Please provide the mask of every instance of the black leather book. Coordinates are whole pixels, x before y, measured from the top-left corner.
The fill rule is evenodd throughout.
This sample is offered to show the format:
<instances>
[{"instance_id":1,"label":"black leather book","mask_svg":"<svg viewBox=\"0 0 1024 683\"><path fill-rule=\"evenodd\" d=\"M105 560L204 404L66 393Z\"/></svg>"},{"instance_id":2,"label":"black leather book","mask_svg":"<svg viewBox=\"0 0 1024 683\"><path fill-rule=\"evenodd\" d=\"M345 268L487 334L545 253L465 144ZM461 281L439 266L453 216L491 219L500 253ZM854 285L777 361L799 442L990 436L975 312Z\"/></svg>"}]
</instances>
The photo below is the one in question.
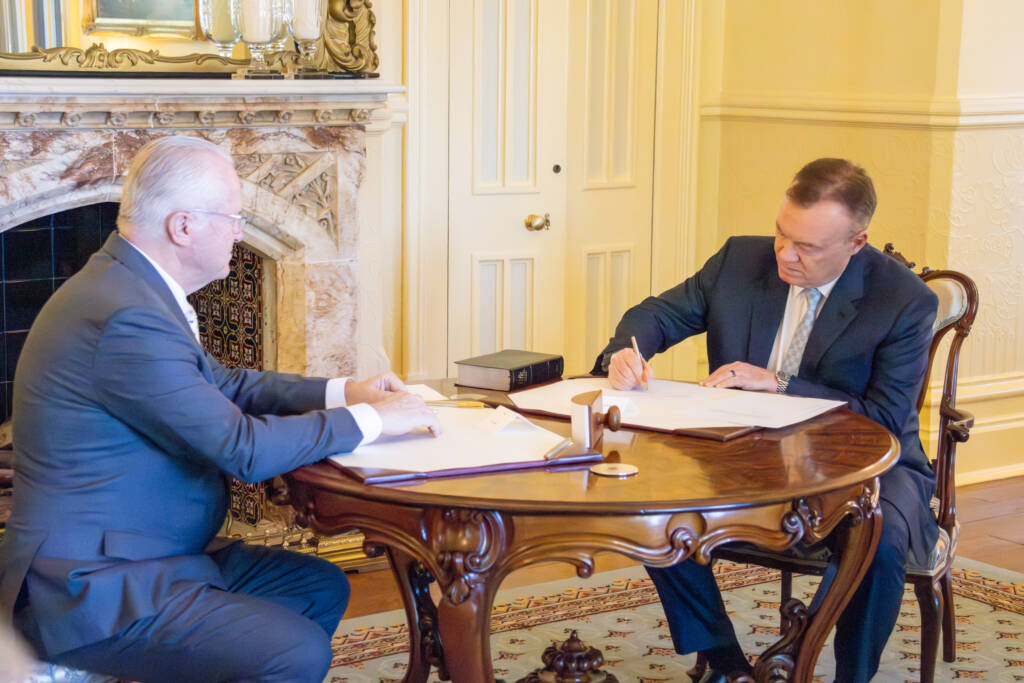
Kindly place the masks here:
<instances>
[{"instance_id":1,"label":"black leather book","mask_svg":"<svg viewBox=\"0 0 1024 683\"><path fill-rule=\"evenodd\" d=\"M458 369L457 384L467 386L504 391L511 391L559 378L563 372L564 360L561 355L547 354L522 350L507 349L502 351L457 361Z\"/></svg>"}]
</instances>

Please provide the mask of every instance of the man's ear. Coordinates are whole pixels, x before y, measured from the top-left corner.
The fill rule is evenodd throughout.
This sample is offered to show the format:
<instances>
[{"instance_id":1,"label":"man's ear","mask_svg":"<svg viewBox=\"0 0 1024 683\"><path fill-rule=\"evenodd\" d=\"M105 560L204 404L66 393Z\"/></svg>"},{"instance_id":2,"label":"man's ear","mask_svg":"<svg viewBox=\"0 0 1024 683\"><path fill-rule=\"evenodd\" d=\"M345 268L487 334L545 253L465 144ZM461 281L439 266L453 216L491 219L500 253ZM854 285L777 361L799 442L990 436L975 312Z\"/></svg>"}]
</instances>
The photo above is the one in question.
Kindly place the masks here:
<instances>
[{"instance_id":1,"label":"man's ear","mask_svg":"<svg viewBox=\"0 0 1024 683\"><path fill-rule=\"evenodd\" d=\"M177 211L168 215L165 221L165 229L171 243L177 246L183 247L190 246L191 242L191 236L193 225L193 218L192 214L186 211Z\"/></svg>"},{"instance_id":2,"label":"man's ear","mask_svg":"<svg viewBox=\"0 0 1024 683\"><path fill-rule=\"evenodd\" d=\"M866 230L862 230L853 236L852 241L852 248L851 255L858 252L867 244L868 238L868 234Z\"/></svg>"}]
</instances>

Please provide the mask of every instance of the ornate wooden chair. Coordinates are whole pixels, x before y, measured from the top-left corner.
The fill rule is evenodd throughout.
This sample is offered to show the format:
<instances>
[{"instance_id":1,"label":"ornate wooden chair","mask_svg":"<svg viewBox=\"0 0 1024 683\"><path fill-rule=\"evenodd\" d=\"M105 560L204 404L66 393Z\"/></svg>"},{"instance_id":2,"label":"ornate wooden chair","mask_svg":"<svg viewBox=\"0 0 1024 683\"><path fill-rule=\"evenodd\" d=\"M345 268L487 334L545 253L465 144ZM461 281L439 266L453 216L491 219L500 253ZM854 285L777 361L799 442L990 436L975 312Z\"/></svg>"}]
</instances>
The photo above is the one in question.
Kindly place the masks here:
<instances>
[{"instance_id":1,"label":"ornate wooden chair","mask_svg":"<svg viewBox=\"0 0 1024 683\"><path fill-rule=\"evenodd\" d=\"M956 408L957 371L960 350L972 327L978 309L978 291L972 279L957 271L921 269L920 278L938 295L939 303L929 353L928 373L916 400L919 413L929 392L929 380L935 357L945 337L952 333L945 355L942 392L939 413L937 454L932 462L937 478L937 491L931 505L941 533L930 555L928 566L906 566L906 582L913 584L921 612L921 683L933 683L940 630L943 636L943 659L947 662L955 662L955 625L951 570L959 533L959 524L956 517L955 480L955 460L957 444L967 441L974 416ZM792 592L792 573L823 575L831 552L821 544L809 547L798 547L782 553L764 551L745 543L717 549L715 557L739 562L757 564L781 570L781 604L790 599ZM916 266L894 250L892 244L886 244L884 252L911 268ZM697 680L706 668L706 661L699 655L695 668L688 673Z\"/></svg>"}]
</instances>

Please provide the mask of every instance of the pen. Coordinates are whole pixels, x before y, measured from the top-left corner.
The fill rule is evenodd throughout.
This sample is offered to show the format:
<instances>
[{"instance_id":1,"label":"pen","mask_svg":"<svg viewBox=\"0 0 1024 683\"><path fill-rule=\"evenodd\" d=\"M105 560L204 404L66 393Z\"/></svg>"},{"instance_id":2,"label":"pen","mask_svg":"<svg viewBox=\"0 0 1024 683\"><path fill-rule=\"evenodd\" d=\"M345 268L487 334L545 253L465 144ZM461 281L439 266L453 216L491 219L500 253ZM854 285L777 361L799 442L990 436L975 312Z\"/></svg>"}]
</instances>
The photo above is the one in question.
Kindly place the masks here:
<instances>
[{"instance_id":1,"label":"pen","mask_svg":"<svg viewBox=\"0 0 1024 683\"><path fill-rule=\"evenodd\" d=\"M563 441L556 445L544 455L544 460L549 461L555 459L561 451L562 451L572 443L571 438L565 438Z\"/></svg>"},{"instance_id":2,"label":"pen","mask_svg":"<svg viewBox=\"0 0 1024 683\"><path fill-rule=\"evenodd\" d=\"M465 408L485 408L489 406L481 401L470 400L426 400L425 404L429 406Z\"/></svg>"},{"instance_id":3,"label":"pen","mask_svg":"<svg viewBox=\"0 0 1024 683\"><path fill-rule=\"evenodd\" d=\"M639 350L637 342L635 336L631 336L632 345L634 352L641 362L642 366L645 362L643 357ZM647 387L646 382L641 382L645 390ZM641 374L643 371L641 369Z\"/></svg>"}]
</instances>

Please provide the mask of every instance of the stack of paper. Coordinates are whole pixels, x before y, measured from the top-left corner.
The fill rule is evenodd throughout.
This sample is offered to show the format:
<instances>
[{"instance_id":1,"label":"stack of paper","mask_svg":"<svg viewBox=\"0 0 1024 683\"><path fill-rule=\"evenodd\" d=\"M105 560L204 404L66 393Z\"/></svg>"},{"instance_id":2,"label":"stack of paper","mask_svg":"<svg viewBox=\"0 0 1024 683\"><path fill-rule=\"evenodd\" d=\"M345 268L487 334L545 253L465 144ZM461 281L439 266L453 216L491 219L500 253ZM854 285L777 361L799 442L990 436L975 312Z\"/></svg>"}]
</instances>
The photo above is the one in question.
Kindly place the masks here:
<instances>
[{"instance_id":1,"label":"stack of paper","mask_svg":"<svg viewBox=\"0 0 1024 683\"><path fill-rule=\"evenodd\" d=\"M778 428L798 423L845 404L841 401L798 397L761 392L701 387L696 384L662 380L650 380L647 391L616 391L606 378L582 378L558 382L514 393L509 395L518 408L560 415L569 415L572 396L599 388L603 393L604 408L614 405L619 406L624 424L669 431L680 429L739 426Z\"/></svg>"},{"instance_id":2,"label":"stack of paper","mask_svg":"<svg viewBox=\"0 0 1024 683\"><path fill-rule=\"evenodd\" d=\"M332 460L346 468L362 468L403 471L415 474L456 470L476 470L499 469L503 465L536 461L543 464L545 455L566 439L533 423L510 409L438 407L436 411L442 431L441 436L433 437L426 429L399 436L382 436L372 443L361 446L351 453L332 456ZM428 400L445 399L441 394L423 385L409 386L410 391Z\"/></svg>"}]
</instances>

